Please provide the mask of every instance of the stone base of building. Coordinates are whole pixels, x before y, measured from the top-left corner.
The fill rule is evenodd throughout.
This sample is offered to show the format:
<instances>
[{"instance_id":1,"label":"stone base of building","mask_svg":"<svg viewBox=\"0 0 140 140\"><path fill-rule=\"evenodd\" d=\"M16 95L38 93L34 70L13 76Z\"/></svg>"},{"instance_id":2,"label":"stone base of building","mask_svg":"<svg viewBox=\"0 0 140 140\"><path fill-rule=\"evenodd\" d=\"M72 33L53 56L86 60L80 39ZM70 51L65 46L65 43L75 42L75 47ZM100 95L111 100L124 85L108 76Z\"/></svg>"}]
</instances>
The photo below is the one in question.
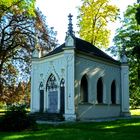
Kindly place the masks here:
<instances>
[{"instance_id":1,"label":"stone base of building","mask_svg":"<svg viewBox=\"0 0 140 140\"><path fill-rule=\"evenodd\" d=\"M131 117L131 113L129 111L127 112L121 112L121 116L124 117Z\"/></svg>"},{"instance_id":2,"label":"stone base of building","mask_svg":"<svg viewBox=\"0 0 140 140\"><path fill-rule=\"evenodd\" d=\"M76 115L74 114L64 114L65 121L76 121Z\"/></svg>"}]
</instances>

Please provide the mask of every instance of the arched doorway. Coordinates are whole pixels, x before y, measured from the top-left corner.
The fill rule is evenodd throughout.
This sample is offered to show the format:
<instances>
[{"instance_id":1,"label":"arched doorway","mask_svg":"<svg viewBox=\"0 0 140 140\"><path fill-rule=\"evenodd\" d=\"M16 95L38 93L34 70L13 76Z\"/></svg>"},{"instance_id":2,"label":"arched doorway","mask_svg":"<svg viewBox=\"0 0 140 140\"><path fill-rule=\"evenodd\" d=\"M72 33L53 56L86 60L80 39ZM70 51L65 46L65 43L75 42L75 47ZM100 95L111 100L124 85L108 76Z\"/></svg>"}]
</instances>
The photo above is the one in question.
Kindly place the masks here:
<instances>
[{"instance_id":1,"label":"arched doorway","mask_svg":"<svg viewBox=\"0 0 140 140\"><path fill-rule=\"evenodd\" d=\"M63 114L64 114L65 104L65 82L63 78L60 83L60 113Z\"/></svg>"},{"instance_id":2,"label":"arched doorway","mask_svg":"<svg viewBox=\"0 0 140 140\"><path fill-rule=\"evenodd\" d=\"M57 113L58 105L58 88L56 79L54 75L52 73L48 79L46 86L47 91L48 95L48 110L46 110L50 113Z\"/></svg>"},{"instance_id":3,"label":"arched doorway","mask_svg":"<svg viewBox=\"0 0 140 140\"><path fill-rule=\"evenodd\" d=\"M103 103L103 85L102 78L99 78L97 84L97 99L98 103Z\"/></svg>"},{"instance_id":4,"label":"arched doorway","mask_svg":"<svg viewBox=\"0 0 140 140\"><path fill-rule=\"evenodd\" d=\"M111 100L112 104L116 104L116 87L115 80L114 80L111 85Z\"/></svg>"},{"instance_id":5,"label":"arched doorway","mask_svg":"<svg viewBox=\"0 0 140 140\"><path fill-rule=\"evenodd\" d=\"M41 82L39 87L40 93L40 110L38 110L42 113L44 110L44 94L43 83Z\"/></svg>"},{"instance_id":6,"label":"arched doorway","mask_svg":"<svg viewBox=\"0 0 140 140\"><path fill-rule=\"evenodd\" d=\"M86 76L87 75L84 75L81 80L80 92L81 94L81 102L88 102L88 82Z\"/></svg>"}]
</instances>

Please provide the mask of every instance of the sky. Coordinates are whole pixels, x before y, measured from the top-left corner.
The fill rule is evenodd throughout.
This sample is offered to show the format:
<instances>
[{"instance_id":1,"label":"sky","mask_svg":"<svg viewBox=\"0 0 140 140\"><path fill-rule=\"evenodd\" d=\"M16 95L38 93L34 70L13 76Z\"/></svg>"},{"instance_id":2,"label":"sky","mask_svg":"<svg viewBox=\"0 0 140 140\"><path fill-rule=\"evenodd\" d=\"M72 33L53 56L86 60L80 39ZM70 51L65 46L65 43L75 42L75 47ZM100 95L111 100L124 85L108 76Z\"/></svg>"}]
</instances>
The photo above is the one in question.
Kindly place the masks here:
<instances>
[{"instance_id":1,"label":"sky","mask_svg":"<svg viewBox=\"0 0 140 140\"><path fill-rule=\"evenodd\" d=\"M37 0L37 6L43 13L46 17L47 25L49 25L49 27L54 27L54 31L57 31L57 37L59 44L62 44L64 41L66 35L68 24L68 17L67 17L70 12L73 16L73 29L75 32L78 31L77 24L77 19L78 12L77 7L80 6L81 3L79 2L82 0ZM125 11L128 5L132 5L137 0L112 0L112 4L114 4L118 6L120 8L121 16L123 16L123 12ZM111 24L109 28L110 28L112 32L111 39L112 40L113 37L115 32L115 29L120 26L120 22L116 22L116 23ZM75 35L78 37L78 34ZM113 41L109 41L111 42Z\"/></svg>"}]
</instances>

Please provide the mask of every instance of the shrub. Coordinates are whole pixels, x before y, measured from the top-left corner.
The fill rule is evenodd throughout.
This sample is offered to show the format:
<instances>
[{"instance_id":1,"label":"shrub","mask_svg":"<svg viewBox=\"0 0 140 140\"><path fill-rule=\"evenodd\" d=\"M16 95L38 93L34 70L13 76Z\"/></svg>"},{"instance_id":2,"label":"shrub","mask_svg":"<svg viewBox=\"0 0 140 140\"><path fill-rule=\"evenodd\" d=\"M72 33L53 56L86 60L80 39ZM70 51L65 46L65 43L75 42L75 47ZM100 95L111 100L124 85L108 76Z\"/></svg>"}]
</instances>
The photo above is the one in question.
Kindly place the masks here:
<instances>
[{"instance_id":1,"label":"shrub","mask_svg":"<svg viewBox=\"0 0 140 140\"><path fill-rule=\"evenodd\" d=\"M22 130L34 128L36 125L36 124L35 120L28 115L27 114L26 110L24 105L14 105L10 107L9 108L7 112L6 112L4 116L1 117L0 126L0 130L3 131L22 131Z\"/></svg>"},{"instance_id":2,"label":"shrub","mask_svg":"<svg viewBox=\"0 0 140 140\"><path fill-rule=\"evenodd\" d=\"M137 88L136 88L135 92L130 94L130 102L131 108L135 109L140 107L140 87L139 87Z\"/></svg>"}]
</instances>

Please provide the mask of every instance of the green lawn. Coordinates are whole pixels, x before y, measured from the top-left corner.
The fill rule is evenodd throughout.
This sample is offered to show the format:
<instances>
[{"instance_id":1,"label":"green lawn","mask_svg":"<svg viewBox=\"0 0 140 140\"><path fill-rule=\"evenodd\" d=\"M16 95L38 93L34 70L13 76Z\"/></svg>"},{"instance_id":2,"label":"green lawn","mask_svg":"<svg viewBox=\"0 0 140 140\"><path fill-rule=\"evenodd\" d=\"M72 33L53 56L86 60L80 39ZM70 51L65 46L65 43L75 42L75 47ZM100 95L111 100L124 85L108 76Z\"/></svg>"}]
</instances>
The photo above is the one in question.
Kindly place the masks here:
<instances>
[{"instance_id":1,"label":"green lawn","mask_svg":"<svg viewBox=\"0 0 140 140\"><path fill-rule=\"evenodd\" d=\"M140 109L131 109L130 111L132 116L140 116Z\"/></svg>"},{"instance_id":2,"label":"green lawn","mask_svg":"<svg viewBox=\"0 0 140 140\"><path fill-rule=\"evenodd\" d=\"M38 125L38 130L34 131L14 132L6 133L8 132L0 132L0 140L140 140L140 119L136 118L135 119L131 119L121 120L106 122L99 122L75 123L71 123L55 125L48 125L46 124L42 125Z\"/></svg>"}]
</instances>

